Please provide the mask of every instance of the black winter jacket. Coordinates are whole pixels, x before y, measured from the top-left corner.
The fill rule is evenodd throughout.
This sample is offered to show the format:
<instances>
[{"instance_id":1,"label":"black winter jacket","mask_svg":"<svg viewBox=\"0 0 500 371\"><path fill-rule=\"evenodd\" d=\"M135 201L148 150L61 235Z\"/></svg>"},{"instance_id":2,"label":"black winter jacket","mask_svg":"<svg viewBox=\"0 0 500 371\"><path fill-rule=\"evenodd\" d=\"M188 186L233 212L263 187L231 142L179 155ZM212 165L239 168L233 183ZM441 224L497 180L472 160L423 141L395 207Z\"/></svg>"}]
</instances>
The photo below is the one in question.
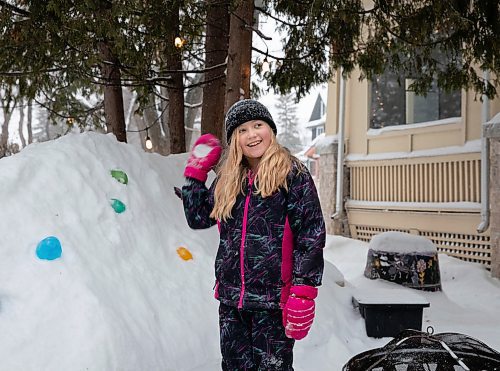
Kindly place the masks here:
<instances>
[{"instance_id":1,"label":"black winter jacket","mask_svg":"<svg viewBox=\"0 0 500 371\"><path fill-rule=\"evenodd\" d=\"M220 242L215 263L216 289L215 296L225 304L247 309L251 308L270 309L282 307L286 301L291 286L304 284L314 286L321 284L324 263L323 258L323 248L325 244L325 225L316 189L312 178L307 169L298 170L295 166L287 177L288 191L281 189L265 199L256 193L251 179L247 178L243 194L238 195L232 211L232 217L225 222L219 222ZM215 180L209 190L200 180L188 179L187 184L181 189L186 218L190 227L196 229L207 228L218 222L209 217L214 205L214 194Z\"/></svg>"}]
</instances>

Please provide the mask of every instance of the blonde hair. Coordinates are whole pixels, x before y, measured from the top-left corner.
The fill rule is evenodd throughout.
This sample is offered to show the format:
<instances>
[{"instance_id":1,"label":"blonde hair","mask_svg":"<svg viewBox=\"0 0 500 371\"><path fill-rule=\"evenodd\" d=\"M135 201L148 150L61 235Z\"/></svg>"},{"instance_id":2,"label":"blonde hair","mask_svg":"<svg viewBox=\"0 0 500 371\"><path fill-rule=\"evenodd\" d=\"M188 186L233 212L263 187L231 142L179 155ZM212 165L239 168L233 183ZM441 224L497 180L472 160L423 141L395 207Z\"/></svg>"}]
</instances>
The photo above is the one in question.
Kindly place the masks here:
<instances>
[{"instance_id":1,"label":"blonde hair","mask_svg":"<svg viewBox=\"0 0 500 371\"><path fill-rule=\"evenodd\" d=\"M235 129L228 147L223 155L223 159L217 173L217 182L215 188L215 201L213 209L210 216L218 220L226 220L232 217L231 212L236 200L237 195L244 192L243 187L248 168L239 143L239 132ZM289 151L278 143L274 134L270 128L271 134L271 142L269 147L265 152L260 160L256 176L254 182L256 189L256 194L260 193L263 198L268 197L282 187L288 190L287 181L287 176L292 168L292 163L297 163L300 170L302 165Z\"/></svg>"}]
</instances>

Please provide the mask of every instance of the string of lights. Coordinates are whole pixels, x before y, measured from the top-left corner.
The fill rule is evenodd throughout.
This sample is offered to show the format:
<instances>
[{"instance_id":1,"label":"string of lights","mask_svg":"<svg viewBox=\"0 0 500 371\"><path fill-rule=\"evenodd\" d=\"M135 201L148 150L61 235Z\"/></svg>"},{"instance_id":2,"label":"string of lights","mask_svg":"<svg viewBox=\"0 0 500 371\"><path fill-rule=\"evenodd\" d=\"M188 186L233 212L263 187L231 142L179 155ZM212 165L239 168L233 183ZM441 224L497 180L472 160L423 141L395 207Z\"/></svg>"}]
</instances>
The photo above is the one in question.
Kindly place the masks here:
<instances>
[{"instance_id":1,"label":"string of lights","mask_svg":"<svg viewBox=\"0 0 500 371\"><path fill-rule=\"evenodd\" d=\"M165 105L161 112L153 122L149 125L142 129L132 130L126 130L126 132L131 132L140 133L144 131L146 132L145 141L145 145L146 149L150 150L154 147L153 146L151 139L150 139L148 130L157 124L158 124L160 119L163 115L167 107L167 105Z\"/></svg>"},{"instance_id":2,"label":"string of lights","mask_svg":"<svg viewBox=\"0 0 500 371\"><path fill-rule=\"evenodd\" d=\"M142 129L134 130L126 130L126 132L133 132L140 133L144 131L146 132L145 141L145 145L146 149L150 150L153 148L153 144L150 137L149 136L149 129L158 124L165 111L167 107L167 105L165 105L161 112L153 122L149 125ZM181 49L187 42L188 41L180 36L176 36L174 40L174 44L176 48Z\"/></svg>"}]
</instances>

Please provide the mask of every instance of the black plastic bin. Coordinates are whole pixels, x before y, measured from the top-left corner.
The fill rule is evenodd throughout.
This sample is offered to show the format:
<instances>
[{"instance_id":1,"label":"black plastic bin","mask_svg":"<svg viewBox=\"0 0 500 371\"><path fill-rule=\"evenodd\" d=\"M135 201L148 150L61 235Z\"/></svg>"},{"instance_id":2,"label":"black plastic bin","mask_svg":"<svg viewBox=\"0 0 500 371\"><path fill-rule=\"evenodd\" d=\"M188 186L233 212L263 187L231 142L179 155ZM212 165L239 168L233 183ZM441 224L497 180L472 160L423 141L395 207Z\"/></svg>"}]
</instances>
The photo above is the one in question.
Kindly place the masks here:
<instances>
[{"instance_id":1,"label":"black plastic bin","mask_svg":"<svg viewBox=\"0 0 500 371\"><path fill-rule=\"evenodd\" d=\"M406 329L412 329L421 331L422 326L423 308L430 306L430 303L423 298L402 290L371 290L369 294L356 293L352 300L355 307L358 307L361 315L365 320L366 333L370 337L378 338L385 337L395 337L402 331Z\"/></svg>"}]
</instances>

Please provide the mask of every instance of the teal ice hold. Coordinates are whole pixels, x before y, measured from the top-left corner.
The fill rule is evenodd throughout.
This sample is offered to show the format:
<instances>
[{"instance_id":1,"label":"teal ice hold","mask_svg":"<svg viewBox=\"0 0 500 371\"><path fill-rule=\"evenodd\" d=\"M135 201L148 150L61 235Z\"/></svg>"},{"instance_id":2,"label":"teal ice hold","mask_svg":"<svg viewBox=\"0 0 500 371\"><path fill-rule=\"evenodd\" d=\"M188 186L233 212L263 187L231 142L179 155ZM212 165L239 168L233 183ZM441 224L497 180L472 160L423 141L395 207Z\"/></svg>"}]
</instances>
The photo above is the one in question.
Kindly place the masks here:
<instances>
[{"instance_id":1,"label":"teal ice hold","mask_svg":"<svg viewBox=\"0 0 500 371\"><path fill-rule=\"evenodd\" d=\"M127 174L124 171L116 169L110 171L112 177L116 179L119 182L126 185L127 183L128 185L128 178Z\"/></svg>"},{"instance_id":2,"label":"teal ice hold","mask_svg":"<svg viewBox=\"0 0 500 371\"><path fill-rule=\"evenodd\" d=\"M126 209L126 207L124 203L117 199L111 199L111 205L115 212L119 214L125 211Z\"/></svg>"},{"instance_id":3,"label":"teal ice hold","mask_svg":"<svg viewBox=\"0 0 500 371\"><path fill-rule=\"evenodd\" d=\"M36 254L39 259L49 260L53 260L59 258L62 253L62 248L60 242L57 238L53 236L49 236L38 243L36 250Z\"/></svg>"}]
</instances>

